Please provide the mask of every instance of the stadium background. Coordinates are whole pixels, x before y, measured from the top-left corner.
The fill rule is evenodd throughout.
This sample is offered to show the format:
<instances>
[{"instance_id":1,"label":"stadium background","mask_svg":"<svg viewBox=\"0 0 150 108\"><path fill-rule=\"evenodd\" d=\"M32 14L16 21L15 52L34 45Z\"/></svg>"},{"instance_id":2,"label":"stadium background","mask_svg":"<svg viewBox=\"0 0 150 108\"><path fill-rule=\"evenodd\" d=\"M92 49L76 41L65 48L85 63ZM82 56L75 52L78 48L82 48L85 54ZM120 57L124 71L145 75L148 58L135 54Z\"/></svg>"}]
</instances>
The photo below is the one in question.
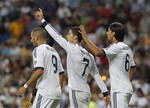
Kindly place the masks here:
<instances>
[{"instance_id":1,"label":"stadium background","mask_svg":"<svg viewBox=\"0 0 150 108\"><path fill-rule=\"evenodd\" d=\"M81 23L85 25L89 37L97 46L101 47L105 47L109 45L106 39L105 33L109 24L115 21L119 21L123 23L126 27L127 31L125 39L125 43L131 46L135 54L135 59L137 67L137 72L133 82L134 89L134 93L130 102L130 108L150 108L150 1L148 0L0 0L0 108L28 108L31 95L32 88L29 88L25 95L22 97L17 97L16 92L19 86L23 85L33 72L32 59L31 55L33 47L30 41L30 33L33 28L41 24L34 17L34 13L39 7L43 9L45 16L46 20L50 22L61 34L65 35L69 27L81 24ZM106 106L101 93L93 79L90 76L88 81L91 87L92 96L89 108L106 108ZM108 63L106 58L100 58L96 57L95 59L101 75L108 88L110 88L109 76L108 71ZM66 75L62 96L61 108L69 108L67 82L67 77ZM61 60L66 72L66 54L64 50L63 50L56 42L54 46L61 56ZM83 45L86 46L83 41Z\"/></svg>"}]
</instances>

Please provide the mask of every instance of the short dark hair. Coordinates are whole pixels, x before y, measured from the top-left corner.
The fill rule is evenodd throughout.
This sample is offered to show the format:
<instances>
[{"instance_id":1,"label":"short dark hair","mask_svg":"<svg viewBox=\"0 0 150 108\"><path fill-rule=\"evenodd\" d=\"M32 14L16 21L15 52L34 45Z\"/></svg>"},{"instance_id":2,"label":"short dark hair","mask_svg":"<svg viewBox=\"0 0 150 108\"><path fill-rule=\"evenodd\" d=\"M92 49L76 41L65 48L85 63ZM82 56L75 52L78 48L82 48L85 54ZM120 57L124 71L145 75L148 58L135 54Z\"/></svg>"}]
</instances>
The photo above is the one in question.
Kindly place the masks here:
<instances>
[{"instance_id":1,"label":"short dark hair","mask_svg":"<svg viewBox=\"0 0 150 108\"><path fill-rule=\"evenodd\" d=\"M78 42L81 42L83 38L82 37L81 33L79 32L80 30L80 28L76 26L72 27L71 28L73 35L76 35L78 39Z\"/></svg>"},{"instance_id":2,"label":"short dark hair","mask_svg":"<svg viewBox=\"0 0 150 108\"><path fill-rule=\"evenodd\" d=\"M36 32L37 35L37 32L39 36L45 39L46 39L47 35L47 34L46 30L40 27L37 27L33 29L32 32L32 33Z\"/></svg>"},{"instance_id":3,"label":"short dark hair","mask_svg":"<svg viewBox=\"0 0 150 108\"><path fill-rule=\"evenodd\" d=\"M113 22L115 23L111 23L109 27L110 30L114 32L115 32L115 36L116 40L120 41L118 42L123 42L125 34L125 29L124 25L118 22Z\"/></svg>"},{"instance_id":4,"label":"short dark hair","mask_svg":"<svg viewBox=\"0 0 150 108\"><path fill-rule=\"evenodd\" d=\"M54 40L48 33L45 29L45 28L40 27L37 27L31 31L34 32L38 32L39 34L39 36L43 37L46 41L47 44L52 47L54 43Z\"/></svg>"}]
</instances>

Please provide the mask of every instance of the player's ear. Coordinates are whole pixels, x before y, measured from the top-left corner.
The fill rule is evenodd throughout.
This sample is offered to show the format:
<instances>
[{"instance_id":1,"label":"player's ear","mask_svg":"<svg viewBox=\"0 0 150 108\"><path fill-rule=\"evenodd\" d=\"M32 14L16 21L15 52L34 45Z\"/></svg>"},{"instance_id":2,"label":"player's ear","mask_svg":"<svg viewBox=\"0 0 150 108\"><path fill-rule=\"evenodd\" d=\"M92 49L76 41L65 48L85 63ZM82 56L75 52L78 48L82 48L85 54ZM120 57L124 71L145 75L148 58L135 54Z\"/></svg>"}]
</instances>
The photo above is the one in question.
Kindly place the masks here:
<instances>
[{"instance_id":1,"label":"player's ear","mask_svg":"<svg viewBox=\"0 0 150 108\"><path fill-rule=\"evenodd\" d=\"M77 35L74 35L74 39L77 40L78 40L78 39Z\"/></svg>"},{"instance_id":2,"label":"player's ear","mask_svg":"<svg viewBox=\"0 0 150 108\"><path fill-rule=\"evenodd\" d=\"M113 36L115 36L115 32L112 32Z\"/></svg>"},{"instance_id":3,"label":"player's ear","mask_svg":"<svg viewBox=\"0 0 150 108\"><path fill-rule=\"evenodd\" d=\"M39 38L39 36L35 36L35 37L36 42Z\"/></svg>"}]
</instances>

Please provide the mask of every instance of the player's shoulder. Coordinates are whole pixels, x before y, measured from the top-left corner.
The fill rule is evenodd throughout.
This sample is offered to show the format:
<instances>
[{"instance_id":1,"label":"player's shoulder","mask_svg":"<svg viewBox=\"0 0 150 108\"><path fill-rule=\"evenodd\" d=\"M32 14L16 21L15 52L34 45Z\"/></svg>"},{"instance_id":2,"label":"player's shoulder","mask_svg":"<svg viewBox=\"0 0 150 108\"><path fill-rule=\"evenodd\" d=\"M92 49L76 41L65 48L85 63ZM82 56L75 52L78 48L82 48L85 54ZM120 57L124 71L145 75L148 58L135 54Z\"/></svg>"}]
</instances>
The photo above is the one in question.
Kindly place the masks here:
<instances>
[{"instance_id":1,"label":"player's shoulder","mask_svg":"<svg viewBox=\"0 0 150 108\"><path fill-rule=\"evenodd\" d=\"M88 54L89 53L86 49L81 46L78 47L78 48L82 55L83 54Z\"/></svg>"},{"instance_id":2,"label":"player's shoulder","mask_svg":"<svg viewBox=\"0 0 150 108\"><path fill-rule=\"evenodd\" d=\"M109 47L113 48L111 47L116 48L122 49L127 48L127 49L130 48L129 45L125 44L127 43L121 42L117 42L119 43L114 43L109 46Z\"/></svg>"},{"instance_id":3,"label":"player's shoulder","mask_svg":"<svg viewBox=\"0 0 150 108\"><path fill-rule=\"evenodd\" d=\"M76 50L80 49L80 45L68 42L69 43L71 48L73 49L71 50Z\"/></svg>"},{"instance_id":4,"label":"player's shoulder","mask_svg":"<svg viewBox=\"0 0 150 108\"><path fill-rule=\"evenodd\" d=\"M110 44L107 48L104 49L109 50L117 49L120 50L121 48L121 47L119 43L114 43Z\"/></svg>"},{"instance_id":5,"label":"player's shoulder","mask_svg":"<svg viewBox=\"0 0 150 108\"><path fill-rule=\"evenodd\" d=\"M92 58L94 58L94 56L84 48L82 46L80 50L82 52L80 53L88 56Z\"/></svg>"},{"instance_id":6,"label":"player's shoulder","mask_svg":"<svg viewBox=\"0 0 150 108\"><path fill-rule=\"evenodd\" d=\"M46 44L43 44L41 45L37 47L36 46L36 51L39 52L45 52L47 50L52 50L50 51L54 50L55 52L54 48L53 48L50 46Z\"/></svg>"},{"instance_id":7,"label":"player's shoulder","mask_svg":"<svg viewBox=\"0 0 150 108\"><path fill-rule=\"evenodd\" d=\"M43 44L40 49L44 50L48 51L46 50L53 52L57 52L54 48L46 44Z\"/></svg>"},{"instance_id":8,"label":"player's shoulder","mask_svg":"<svg viewBox=\"0 0 150 108\"><path fill-rule=\"evenodd\" d=\"M125 43L123 42L122 42L115 43L119 46L129 46Z\"/></svg>"},{"instance_id":9,"label":"player's shoulder","mask_svg":"<svg viewBox=\"0 0 150 108\"><path fill-rule=\"evenodd\" d=\"M118 44L118 48L119 47L124 50L131 50L130 46L127 44L123 42L119 42Z\"/></svg>"},{"instance_id":10,"label":"player's shoulder","mask_svg":"<svg viewBox=\"0 0 150 108\"><path fill-rule=\"evenodd\" d=\"M34 54L32 55L36 55L33 57L36 57L37 54L43 53L45 49L45 45L43 44L34 48L32 53Z\"/></svg>"},{"instance_id":11,"label":"player's shoulder","mask_svg":"<svg viewBox=\"0 0 150 108\"><path fill-rule=\"evenodd\" d=\"M52 48L52 47L46 44L43 44L37 47L38 50L45 50L47 48Z\"/></svg>"},{"instance_id":12,"label":"player's shoulder","mask_svg":"<svg viewBox=\"0 0 150 108\"><path fill-rule=\"evenodd\" d=\"M36 48L40 50L44 49L47 45L45 44L41 44L43 45L40 45Z\"/></svg>"},{"instance_id":13,"label":"player's shoulder","mask_svg":"<svg viewBox=\"0 0 150 108\"><path fill-rule=\"evenodd\" d=\"M70 49L70 51L72 54L81 55L85 53L86 53L85 49L81 46L77 44L74 44L70 43L70 47L69 45Z\"/></svg>"},{"instance_id":14,"label":"player's shoulder","mask_svg":"<svg viewBox=\"0 0 150 108\"><path fill-rule=\"evenodd\" d=\"M108 50L115 52L119 52L126 49L127 49L131 48L126 44L122 42L117 42L119 43L113 43L109 45L110 46L104 49L105 51Z\"/></svg>"}]
</instances>

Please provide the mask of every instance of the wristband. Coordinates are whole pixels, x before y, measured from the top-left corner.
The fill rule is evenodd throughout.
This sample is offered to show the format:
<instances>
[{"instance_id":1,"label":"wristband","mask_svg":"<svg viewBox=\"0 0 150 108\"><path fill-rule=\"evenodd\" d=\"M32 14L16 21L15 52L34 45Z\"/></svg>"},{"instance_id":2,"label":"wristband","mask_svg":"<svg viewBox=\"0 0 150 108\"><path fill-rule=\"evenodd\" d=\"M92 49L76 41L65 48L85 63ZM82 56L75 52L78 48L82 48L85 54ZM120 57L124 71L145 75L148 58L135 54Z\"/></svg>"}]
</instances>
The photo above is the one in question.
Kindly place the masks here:
<instances>
[{"instance_id":1,"label":"wristband","mask_svg":"<svg viewBox=\"0 0 150 108\"><path fill-rule=\"evenodd\" d=\"M103 95L104 97L108 96L108 92L104 92Z\"/></svg>"},{"instance_id":2,"label":"wristband","mask_svg":"<svg viewBox=\"0 0 150 108\"><path fill-rule=\"evenodd\" d=\"M45 19L42 19L41 21L42 23L45 22Z\"/></svg>"},{"instance_id":3,"label":"wristband","mask_svg":"<svg viewBox=\"0 0 150 108\"><path fill-rule=\"evenodd\" d=\"M45 27L48 23L49 22L46 21L42 22L42 26Z\"/></svg>"},{"instance_id":4,"label":"wristband","mask_svg":"<svg viewBox=\"0 0 150 108\"><path fill-rule=\"evenodd\" d=\"M28 88L28 85L26 84L25 83L23 87L26 89Z\"/></svg>"}]
</instances>

